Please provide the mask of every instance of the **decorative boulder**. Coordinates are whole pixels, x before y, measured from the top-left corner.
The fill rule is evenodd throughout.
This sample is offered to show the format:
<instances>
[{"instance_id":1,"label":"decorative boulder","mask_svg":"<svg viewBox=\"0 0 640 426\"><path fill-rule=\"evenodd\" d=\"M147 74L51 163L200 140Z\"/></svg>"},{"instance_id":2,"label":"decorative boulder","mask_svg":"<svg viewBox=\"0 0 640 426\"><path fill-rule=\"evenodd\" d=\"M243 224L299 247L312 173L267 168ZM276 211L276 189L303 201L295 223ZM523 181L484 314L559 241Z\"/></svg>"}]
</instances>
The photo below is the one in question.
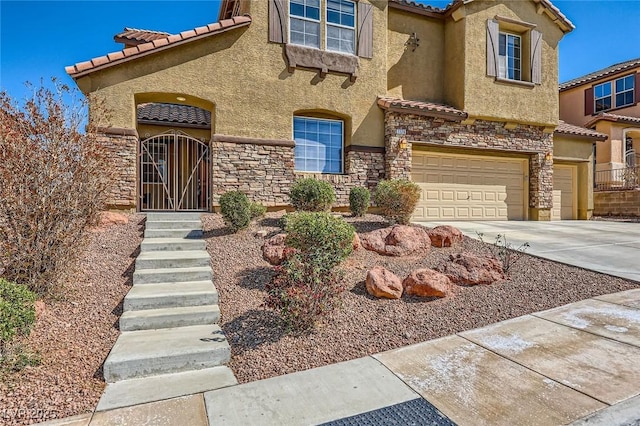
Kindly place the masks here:
<instances>
[{"instance_id":1,"label":"decorative boulder","mask_svg":"<svg viewBox=\"0 0 640 426\"><path fill-rule=\"evenodd\" d=\"M126 224L129 222L129 218L126 214L115 212L109 211L105 211L100 213L100 219L99 226L103 227L107 227L113 225L117 225Z\"/></svg>"},{"instance_id":2,"label":"decorative boulder","mask_svg":"<svg viewBox=\"0 0 640 426\"><path fill-rule=\"evenodd\" d=\"M400 278L390 271L380 266L376 266L367 272L366 285L367 292L373 296L380 298L398 299L402 296L403 290L403 286Z\"/></svg>"},{"instance_id":3,"label":"decorative boulder","mask_svg":"<svg viewBox=\"0 0 640 426\"><path fill-rule=\"evenodd\" d=\"M285 258L285 247L286 234L282 233L274 236L270 238L265 241L262 247L263 259L273 265L280 265Z\"/></svg>"},{"instance_id":4,"label":"decorative boulder","mask_svg":"<svg viewBox=\"0 0 640 426\"><path fill-rule=\"evenodd\" d=\"M459 229L452 226L446 225L441 225L427 231L431 241L432 246L441 248L444 247L450 247L458 243L463 241L463 234Z\"/></svg>"},{"instance_id":5,"label":"decorative boulder","mask_svg":"<svg viewBox=\"0 0 640 426\"><path fill-rule=\"evenodd\" d=\"M431 246L431 241L425 229L420 227L407 226L403 225L397 225L361 234L360 239L363 247L368 250L377 252L382 255L391 256L404 256L419 253L425 253L429 251Z\"/></svg>"},{"instance_id":6,"label":"decorative boulder","mask_svg":"<svg viewBox=\"0 0 640 426\"><path fill-rule=\"evenodd\" d=\"M450 294L452 284L449 278L443 274L431 269L426 268L413 271L404 279L403 284L405 294L423 297L444 297Z\"/></svg>"},{"instance_id":7,"label":"decorative boulder","mask_svg":"<svg viewBox=\"0 0 640 426\"><path fill-rule=\"evenodd\" d=\"M354 233L353 246L353 250L356 250L360 248L361 246L361 242L358 233Z\"/></svg>"},{"instance_id":8,"label":"decorative boulder","mask_svg":"<svg viewBox=\"0 0 640 426\"><path fill-rule=\"evenodd\" d=\"M494 257L484 256L479 256L468 253L459 253L450 255L450 262L444 263L438 266L437 270L445 275L454 283L468 285L489 284L506 279L502 263Z\"/></svg>"}]
</instances>

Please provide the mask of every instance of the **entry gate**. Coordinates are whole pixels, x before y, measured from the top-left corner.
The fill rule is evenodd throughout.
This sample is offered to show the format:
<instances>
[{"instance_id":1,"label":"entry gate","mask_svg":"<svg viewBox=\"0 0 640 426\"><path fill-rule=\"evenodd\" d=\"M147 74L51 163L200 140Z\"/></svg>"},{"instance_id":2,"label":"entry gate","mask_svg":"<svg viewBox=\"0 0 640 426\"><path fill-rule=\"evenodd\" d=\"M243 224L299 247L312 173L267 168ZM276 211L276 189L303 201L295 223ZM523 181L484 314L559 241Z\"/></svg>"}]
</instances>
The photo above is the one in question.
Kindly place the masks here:
<instances>
[{"instance_id":1,"label":"entry gate","mask_svg":"<svg viewBox=\"0 0 640 426\"><path fill-rule=\"evenodd\" d=\"M210 153L208 144L179 131L172 130L146 139L141 141L139 154L140 164L140 205L142 211L208 211L210 199Z\"/></svg>"}]
</instances>

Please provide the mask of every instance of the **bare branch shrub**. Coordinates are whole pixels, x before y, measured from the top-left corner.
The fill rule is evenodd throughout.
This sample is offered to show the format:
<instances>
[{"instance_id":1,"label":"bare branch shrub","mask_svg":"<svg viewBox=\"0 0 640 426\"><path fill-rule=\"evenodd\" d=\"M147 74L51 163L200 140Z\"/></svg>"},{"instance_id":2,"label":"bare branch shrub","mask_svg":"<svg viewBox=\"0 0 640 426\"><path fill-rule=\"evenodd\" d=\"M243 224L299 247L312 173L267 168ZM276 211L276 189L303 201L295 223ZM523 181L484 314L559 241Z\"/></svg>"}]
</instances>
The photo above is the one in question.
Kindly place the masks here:
<instances>
[{"instance_id":1,"label":"bare branch shrub","mask_svg":"<svg viewBox=\"0 0 640 426\"><path fill-rule=\"evenodd\" d=\"M85 242L86 229L97 222L99 213L103 209L112 180L111 160L103 146L98 142L92 125L85 126L87 121L87 101L79 96L77 92L53 79L50 88L41 83L24 102L18 103L4 91L0 92L0 275L8 280L27 285L30 289L41 295L60 282L74 269ZM91 109L93 113L101 108Z\"/></svg>"}]
</instances>

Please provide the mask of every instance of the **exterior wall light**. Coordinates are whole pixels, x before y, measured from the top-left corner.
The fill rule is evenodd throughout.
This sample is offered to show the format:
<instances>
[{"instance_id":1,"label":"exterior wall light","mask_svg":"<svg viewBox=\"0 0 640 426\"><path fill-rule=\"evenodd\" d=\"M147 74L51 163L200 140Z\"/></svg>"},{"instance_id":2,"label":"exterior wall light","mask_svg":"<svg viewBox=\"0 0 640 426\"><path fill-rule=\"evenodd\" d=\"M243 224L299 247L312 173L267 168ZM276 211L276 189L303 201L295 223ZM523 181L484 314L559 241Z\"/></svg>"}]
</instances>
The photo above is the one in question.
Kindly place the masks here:
<instances>
[{"instance_id":1,"label":"exterior wall light","mask_svg":"<svg viewBox=\"0 0 640 426\"><path fill-rule=\"evenodd\" d=\"M416 48L420 46L419 45L420 40L415 32L410 35L409 39L405 42L405 46L411 48L412 52L415 52Z\"/></svg>"},{"instance_id":2,"label":"exterior wall light","mask_svg":"<svg viewBox=\"0 0 640 426\"><path fill-rule=\"evenodd\" d=\"M176 97L176 101L177 100L181 102L187 101L186 100L186 98L181 96L177 96L179 97Z\"/></svg>"},{"instance_id":3,"label":"exterior wall light","mask_svg":"<svg viewBox=\"0 0 640 426\"><path fill-rule=\"evenodd\" d=\"M545 161L549 162L552 161L553 157L553 155L551 151L549 151L545 153Z\"/></svg>"},{"instance_id":4,"label":"exterior wall light","mask_svg":"<svg viewBox=\"0 0 640 426\"><path fill-rule=\"evenodd\" d=\"M403 138L403 139L400 140L399 144L399 148L402 149L402 150L407 149L408 145L407 140Z\"/></svg>"}]
</instances>

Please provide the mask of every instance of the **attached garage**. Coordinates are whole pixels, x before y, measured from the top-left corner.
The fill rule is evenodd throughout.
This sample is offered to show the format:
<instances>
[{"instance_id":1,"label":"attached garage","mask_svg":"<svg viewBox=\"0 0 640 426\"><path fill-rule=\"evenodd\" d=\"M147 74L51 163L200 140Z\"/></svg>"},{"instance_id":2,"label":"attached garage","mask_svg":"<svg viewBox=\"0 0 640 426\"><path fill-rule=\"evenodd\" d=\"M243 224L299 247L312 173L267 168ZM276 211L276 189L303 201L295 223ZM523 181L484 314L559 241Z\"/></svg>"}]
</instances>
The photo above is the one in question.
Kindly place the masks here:
<instances>
[{"instance_id":1,"label":"attached garage","mask_svg":"<svg viewBox=\"0 0 640 426\"><path fill-rule=\"evenodd\" d=\"M553 199L552 220L573 220L578 218L577 210L578 210L577 170L577 165L554 164L553 181Z\"/></svg>"},{"instance_id":2,"label":"attached garage","mask_svg":"<svg viewBox=\"0 0 640 426\"><path fill-rule=\"evenodd\" d=\"M419 203L412 220L527 220L528 184L527 180L528 162L527 158L518 158L446 153L413 149L411 179L420 185L422 191Z\"/></svg>"}]
</instances>

